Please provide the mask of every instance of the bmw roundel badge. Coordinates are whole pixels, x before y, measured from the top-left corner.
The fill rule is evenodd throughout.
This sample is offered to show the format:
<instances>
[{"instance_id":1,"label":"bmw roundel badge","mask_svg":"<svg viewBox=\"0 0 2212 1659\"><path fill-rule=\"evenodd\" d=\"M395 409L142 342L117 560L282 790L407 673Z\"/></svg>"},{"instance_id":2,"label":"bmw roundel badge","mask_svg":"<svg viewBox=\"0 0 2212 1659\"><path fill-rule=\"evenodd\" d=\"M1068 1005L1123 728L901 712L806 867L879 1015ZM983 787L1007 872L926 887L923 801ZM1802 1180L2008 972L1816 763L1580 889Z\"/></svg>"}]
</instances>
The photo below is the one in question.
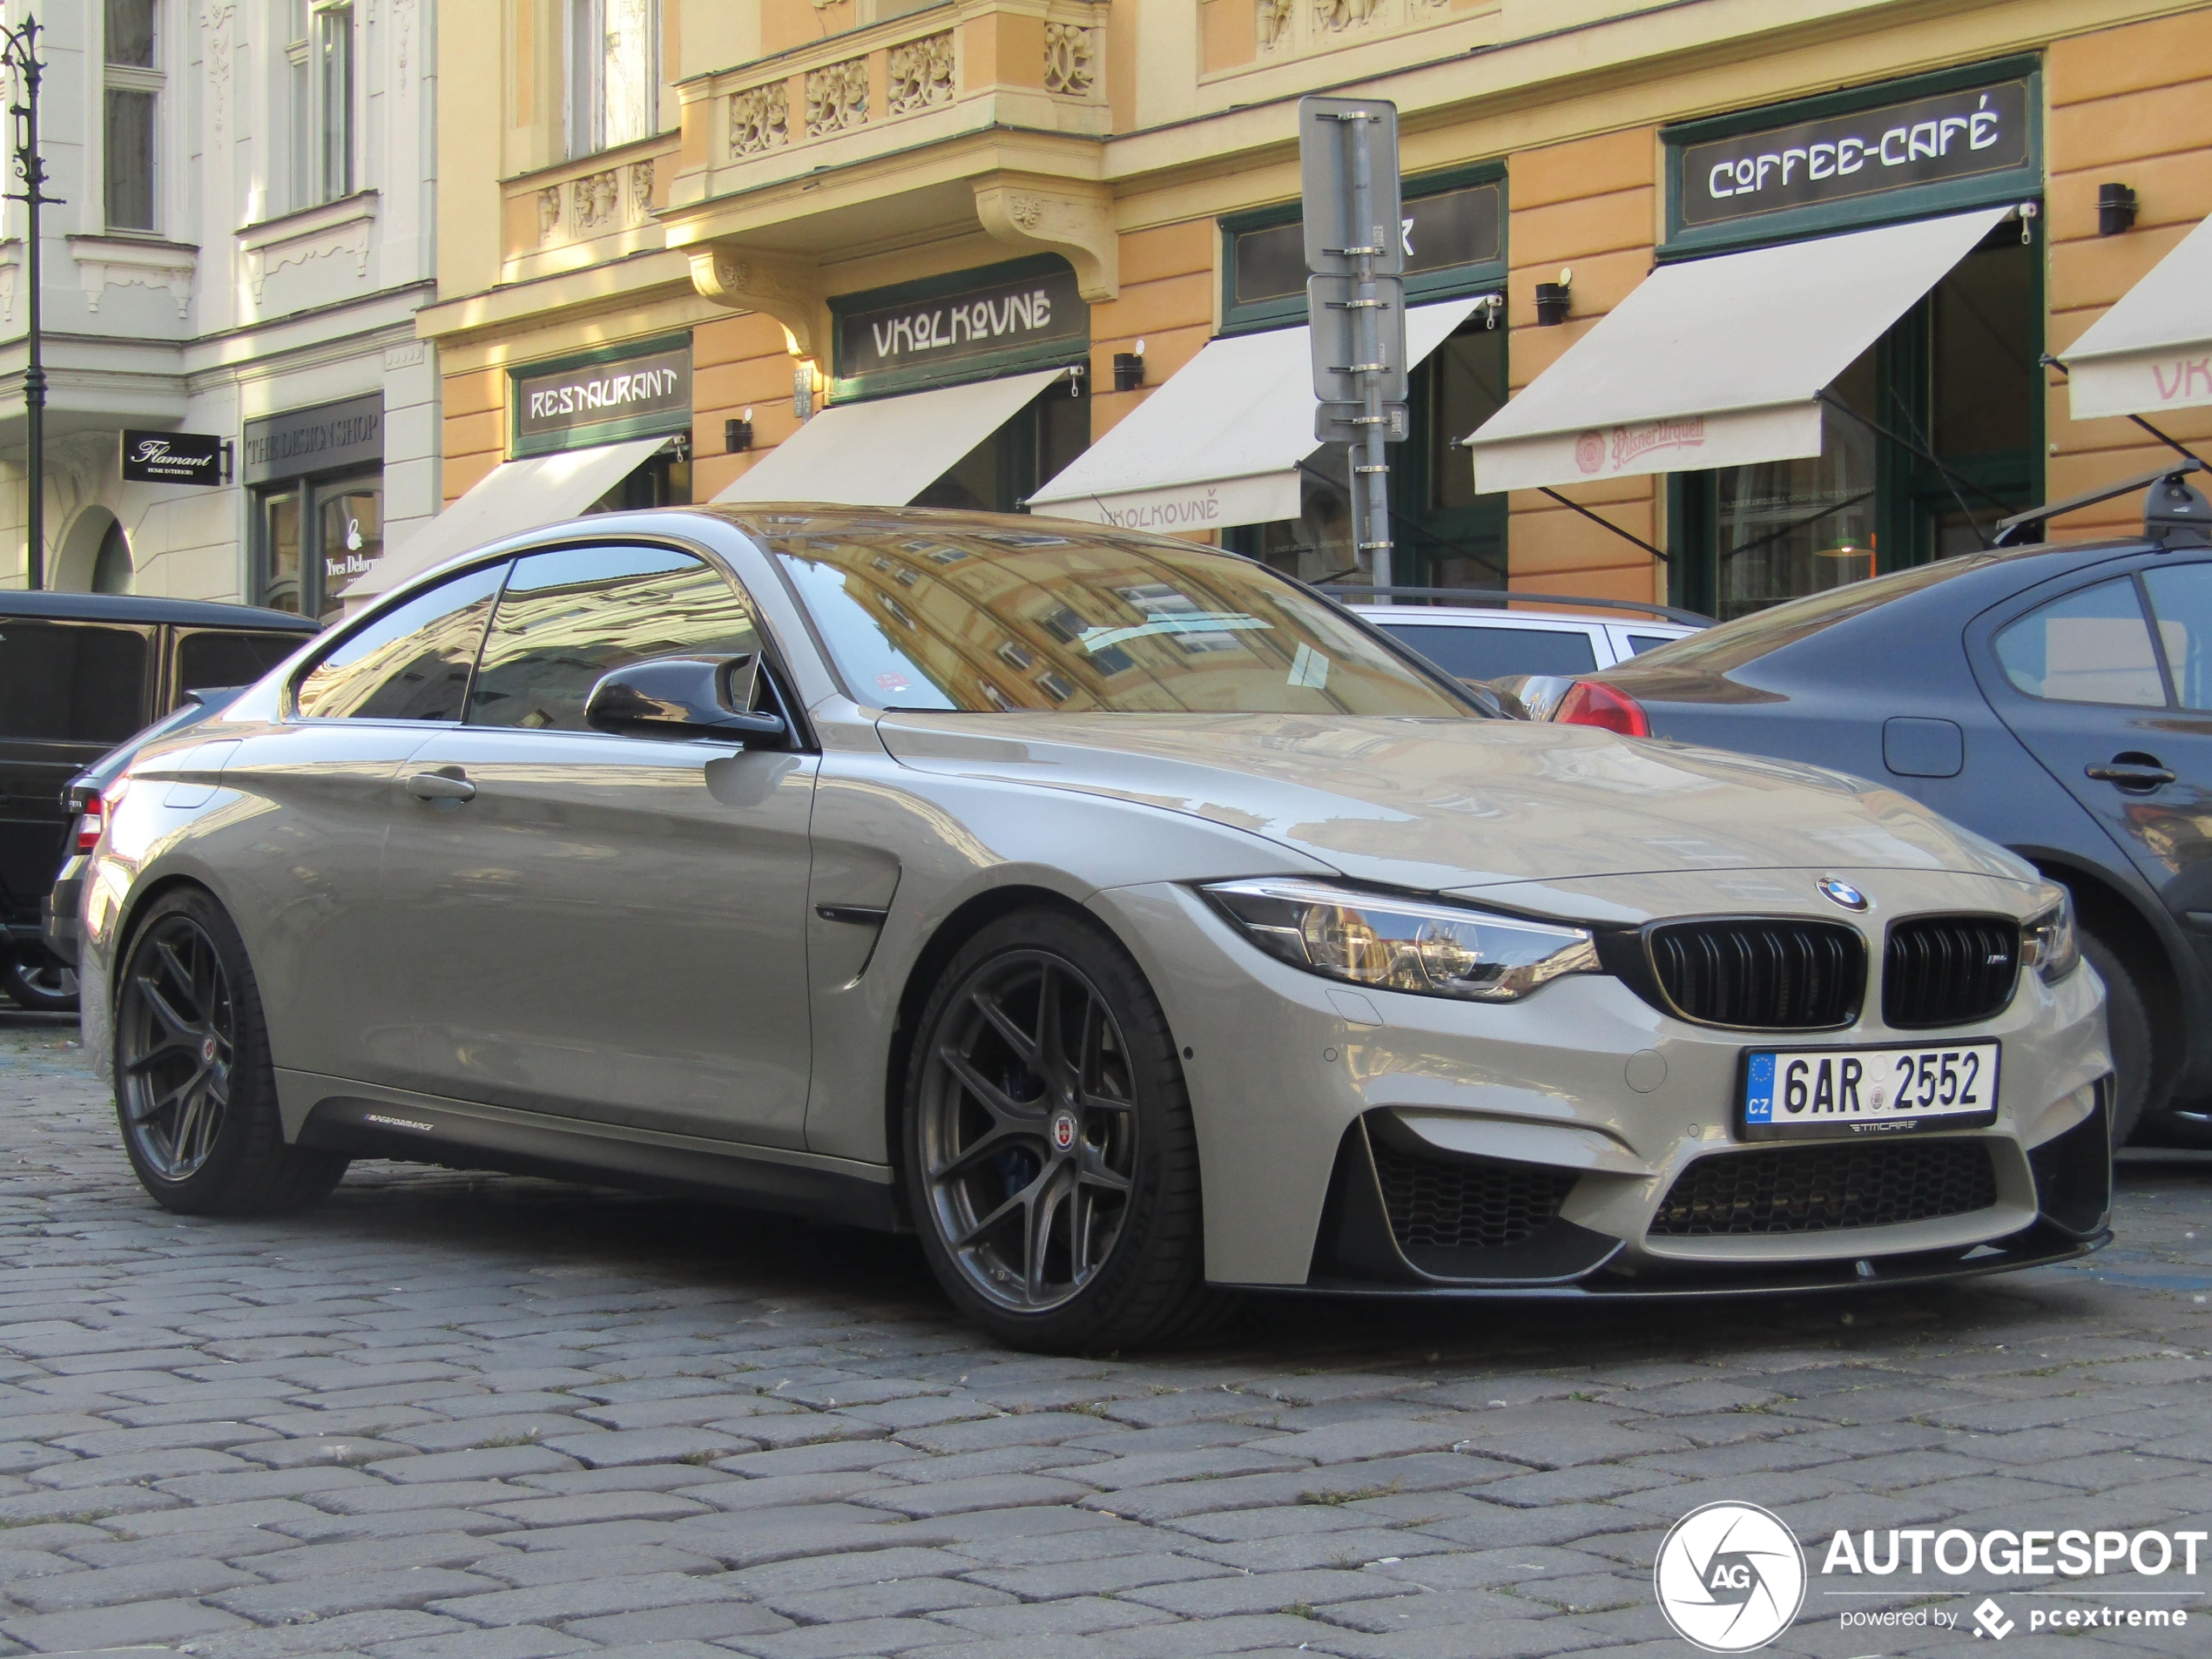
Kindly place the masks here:
<instances>
[{"instance_id":1,"label":"bmw roundel badge","mask_svg":"<svg viewBox=\"0 0 2212 1659\"><path fill-rule=\"evenodd\" d=\"M1838 878L1823 876L1817 882L1817 888L1825 897L1840 907L1853 912L1864 912L1869 908L1869 901L1864 894L1849 883Z\"/></svg>"}]
</instances>

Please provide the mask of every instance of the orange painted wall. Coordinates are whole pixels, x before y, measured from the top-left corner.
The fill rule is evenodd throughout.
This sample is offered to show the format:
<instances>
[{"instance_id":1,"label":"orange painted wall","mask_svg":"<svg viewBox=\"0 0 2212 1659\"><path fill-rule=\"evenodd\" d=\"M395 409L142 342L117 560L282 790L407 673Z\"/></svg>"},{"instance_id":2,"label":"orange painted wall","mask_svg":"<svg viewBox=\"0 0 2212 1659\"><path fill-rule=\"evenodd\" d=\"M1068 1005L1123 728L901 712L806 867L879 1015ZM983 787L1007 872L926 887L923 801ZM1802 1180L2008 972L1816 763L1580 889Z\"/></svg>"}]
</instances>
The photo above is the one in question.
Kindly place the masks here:
<instances>
[{"instance_id":1,"label":"orange painted wall","mask_svg":"<svg viewBox=\"0 0 2212 1659\"><path fill-rule=\"evenodd\" d=\"M792 408L792 359L787 354L784 328L765 314L745 313L697 326L692 334L694 392L692 492L694 502L706 502L799 427ZM745 454L730 455L725 448L725 421L740 415L751 407L755 447Z\"/></svg>"},{"instance_id":2,"label":"orange painted wall","mask_svg":"<svg viewBox=\"0 0 2212 1659\"><path fill-rule=\"evenodd\" d=\"M1509 160L1508 374L1512 391L1518 394L1636 286L1651 268L1656 221L1656 130L1641 127L1514 154ZM1534 590L1649 601L1662 581L1651 557L1632 543L1535 492L1516 491L1509 498L1508 551L1509 586ZM1632 477L1561 491L1637 537L1657 544L1664 516L1662 483L1654 479ZM1562 267L1573 271L1568 321L1548 328L1535 326L1535 285L1556 280Z\"/></svg>"},{"instance_id":3,"label":"orange painted wall","mask_svg":"<svg viewBox=\"0 0 2212 1659\"><path fill-rule=\"evenodd\" d=\"M2212 209L2212 11L2199 11L2054 43L2047 58L2049 345L2059 356ZM2124 418L2074 422L2063 380L2054 373L2047 399L2047 495L2054 497L2093 489L2156 466L2172 454ZM2140 525L2140 497L2130 496L2054 522L2054 540L2123 533ZM2124 183L2135 189L2141 207L2134 230L2109 239L2097 235L2096 191L2104 183ZM2196 408L2159 418L2161 427L2202 454L2212 441L2212 409Z\"/></svg>"},{"instance_id":4,"label":"orange painted wall","mask_svg":"<svg viewBox=\"0 0 2212 1659\"><path fill-rule=\"evenodd\" d=\"M1119 239L1120 289L1116 300L1092 306L1091 386L1092 438L1096 442L1198 353L1212 334L1216 223L1207 218L1123 234ZM1146 381L1143 388L1119 395L1113 391L1113 355L1133 350L1139 339L1145 342Z\"/></svg>"},{"instance_id":5,"label":"orange painted wall","mask_svg":"<svg viewBox=\"0 0 2212 1659\"><path fill-rule=\"evenodd\" d=\"M442 378L442 489L444 502L448 504L483 479L506 458L505 373L496 368L470 372L446 374Z\"/></svg>"}]
</instances>

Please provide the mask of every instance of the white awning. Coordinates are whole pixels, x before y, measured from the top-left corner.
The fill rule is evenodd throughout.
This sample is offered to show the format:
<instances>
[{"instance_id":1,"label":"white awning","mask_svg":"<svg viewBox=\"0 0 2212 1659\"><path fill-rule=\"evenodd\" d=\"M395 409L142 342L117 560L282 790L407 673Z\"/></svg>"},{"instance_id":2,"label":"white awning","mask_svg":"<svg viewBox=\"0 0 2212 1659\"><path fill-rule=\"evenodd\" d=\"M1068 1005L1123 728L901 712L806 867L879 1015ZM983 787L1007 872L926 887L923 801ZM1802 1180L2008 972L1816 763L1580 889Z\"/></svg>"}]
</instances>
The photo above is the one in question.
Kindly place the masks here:
<instances>
[{"instance_id":1,"label":"white awning","mask_svg":"<svg viewBox=\"0 0 2212 1659\"><path fill-rule=\"evenodd\" d=\"M1615 476L1721 467L1818 455L1821 446L1821 407L1815 397L1974 248L2010 209L1997 208L1662 266L1468 439L1479 493L1563 485Z\"/></svg>"},{"instance_id":2,"label":"white awning","mask_svg":"<svg viewBox=\"0 0 2212 1659\"><path fill-rule=\"evenodd\" d=\"M1298 464L1317 449L1309 327L1303 326L1213 341L1094 445L1029 499L1035 512L1095 523L1163 530L1213 529L1298 517L1300 505ZM1409 363L1420 362L1466 320L1481 301L1471 299L1409 308L1406 315Z\"/></svg>"},{"instance_id":3,"label":"white awning","mask_svg":"<svg viewBox=\"0 0 2212 1659\"><path fill-rule=\"evenodd\" d=\"M2212 219L2208 219L2188 235L2092 326L2064 356L2069 376L2072 415L2078 420L2212 405Z\"/></svg>"},{"instance_id":4,"label":"white awning","mask_svg":"<svg viewBox=\"0 0 2212 1659\"><path fill-rule=\"evenodd\" d=\"M832 405L819 413L714 497L715 502L826 502L862 506L907 505L1049 385L1066 377L1065 368L1018 374L893 397Z\"/></svg>"},{"instance_id":5,"label":"white awning","mask_svg":"<svg viewBox=\"0 0 2212 1659\"><path fill-rule=\"evenodd\" d=\"M499 540L580 515L669 442L667 437L656 436L516 460L502 464L354 581L342 593L349 609L446 560Z\"/></svg>"}]
</instances>

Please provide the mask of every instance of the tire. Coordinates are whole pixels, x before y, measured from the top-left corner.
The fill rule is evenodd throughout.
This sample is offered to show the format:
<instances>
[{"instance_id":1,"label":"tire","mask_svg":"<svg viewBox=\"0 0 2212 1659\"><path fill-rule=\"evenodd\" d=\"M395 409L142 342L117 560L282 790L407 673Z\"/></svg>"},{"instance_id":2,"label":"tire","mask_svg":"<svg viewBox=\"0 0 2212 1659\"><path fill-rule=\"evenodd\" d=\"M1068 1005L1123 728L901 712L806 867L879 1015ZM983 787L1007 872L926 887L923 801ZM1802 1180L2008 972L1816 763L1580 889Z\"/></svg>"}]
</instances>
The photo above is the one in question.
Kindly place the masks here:
<instances>
[{"instance_id":1,"label":"tire","mask_svg":"<svg viewBox=\"0 0 2212 1659\"><path fill-rule=\"evenodd\" d=\"M2080 951L2106 986L2108 1039L2114 1057L2115 1076L2110 1144L2116 1150L2127 1143L2141 1123L2148 1103L2154 1071L2155 1052L2148 1009L2134 977L2117 954L2096 936L2085 932L2080 934Z\"/></svg>"},{"instance_id":2,"label":"tire","mask_svg":"<svg viewBox=\"0 0 2212 1659\"><path fill-rule=\"evenodd\" d=\"M236 927L212 895L199 888L178 888L159 897L134 925L116 983L113 1055L118 1128L140 1184L160 1204L179 1213L214 1216L266 1215L304 1209L321 1200L341 1179L348 1161L345 1156L287 1145L283 1137L266 1023L254 977Z\"/></svg>"},{"instance_id":3,"label":"tire","mask_svg":"<svg viewBox=\"0 0 2212 1659\"><path fill-rule=\"evenodd\" d=\"M905 1091L900 1154L907 1198L931 1268L960 1312L1007 1346L1043 1352L1109 1352L1169 1343L1192 1332L1221 1301L1204 1286L1200 1173L1190 1106L1174 1042L1157 1000L1129 954L1095 923L1052 909L1017 912L986 926L952 958L921 1015Z\"/></svg>"},{"instance_id":4,"label":"tire","mask_svg":"<svg viewBox=\"0 0 2212 1659\"><path fill-rule=\"evenodd\" d=\"M24 1010L40 1013L67 1014L78 1012L79 1005L76 970L39 954L30 960L20 955L10 959L0 974L0 991Z\"/></svg>"}]
</instances>

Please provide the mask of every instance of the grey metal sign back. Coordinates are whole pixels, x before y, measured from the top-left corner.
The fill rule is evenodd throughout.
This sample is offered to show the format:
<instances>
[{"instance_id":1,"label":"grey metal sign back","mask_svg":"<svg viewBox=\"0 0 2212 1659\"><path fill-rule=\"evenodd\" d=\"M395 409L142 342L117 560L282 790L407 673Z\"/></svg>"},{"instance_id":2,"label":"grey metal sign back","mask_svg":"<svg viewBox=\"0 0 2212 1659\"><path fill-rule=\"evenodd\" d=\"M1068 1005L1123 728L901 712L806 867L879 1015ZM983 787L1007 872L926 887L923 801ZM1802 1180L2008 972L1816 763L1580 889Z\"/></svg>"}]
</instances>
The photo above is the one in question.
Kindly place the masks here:
<instances>
[{"instance_id":1,"label":"grey metal sign back","mask_svg":"<svg viewBox=\"0 0 2212 1659\"><path fill-rule=\"evenodd\" d=\"M1310 327L1318 442L1345 442L1352 446L1352 515L1359 552L1368 555L1376 585L1391 585L1386 444L1406 436L1407 376L1403 274L1406 262L1396 106L1382 100L1309 96L1299 103L1299 132Z\"/></svg>"}]
</instances>

